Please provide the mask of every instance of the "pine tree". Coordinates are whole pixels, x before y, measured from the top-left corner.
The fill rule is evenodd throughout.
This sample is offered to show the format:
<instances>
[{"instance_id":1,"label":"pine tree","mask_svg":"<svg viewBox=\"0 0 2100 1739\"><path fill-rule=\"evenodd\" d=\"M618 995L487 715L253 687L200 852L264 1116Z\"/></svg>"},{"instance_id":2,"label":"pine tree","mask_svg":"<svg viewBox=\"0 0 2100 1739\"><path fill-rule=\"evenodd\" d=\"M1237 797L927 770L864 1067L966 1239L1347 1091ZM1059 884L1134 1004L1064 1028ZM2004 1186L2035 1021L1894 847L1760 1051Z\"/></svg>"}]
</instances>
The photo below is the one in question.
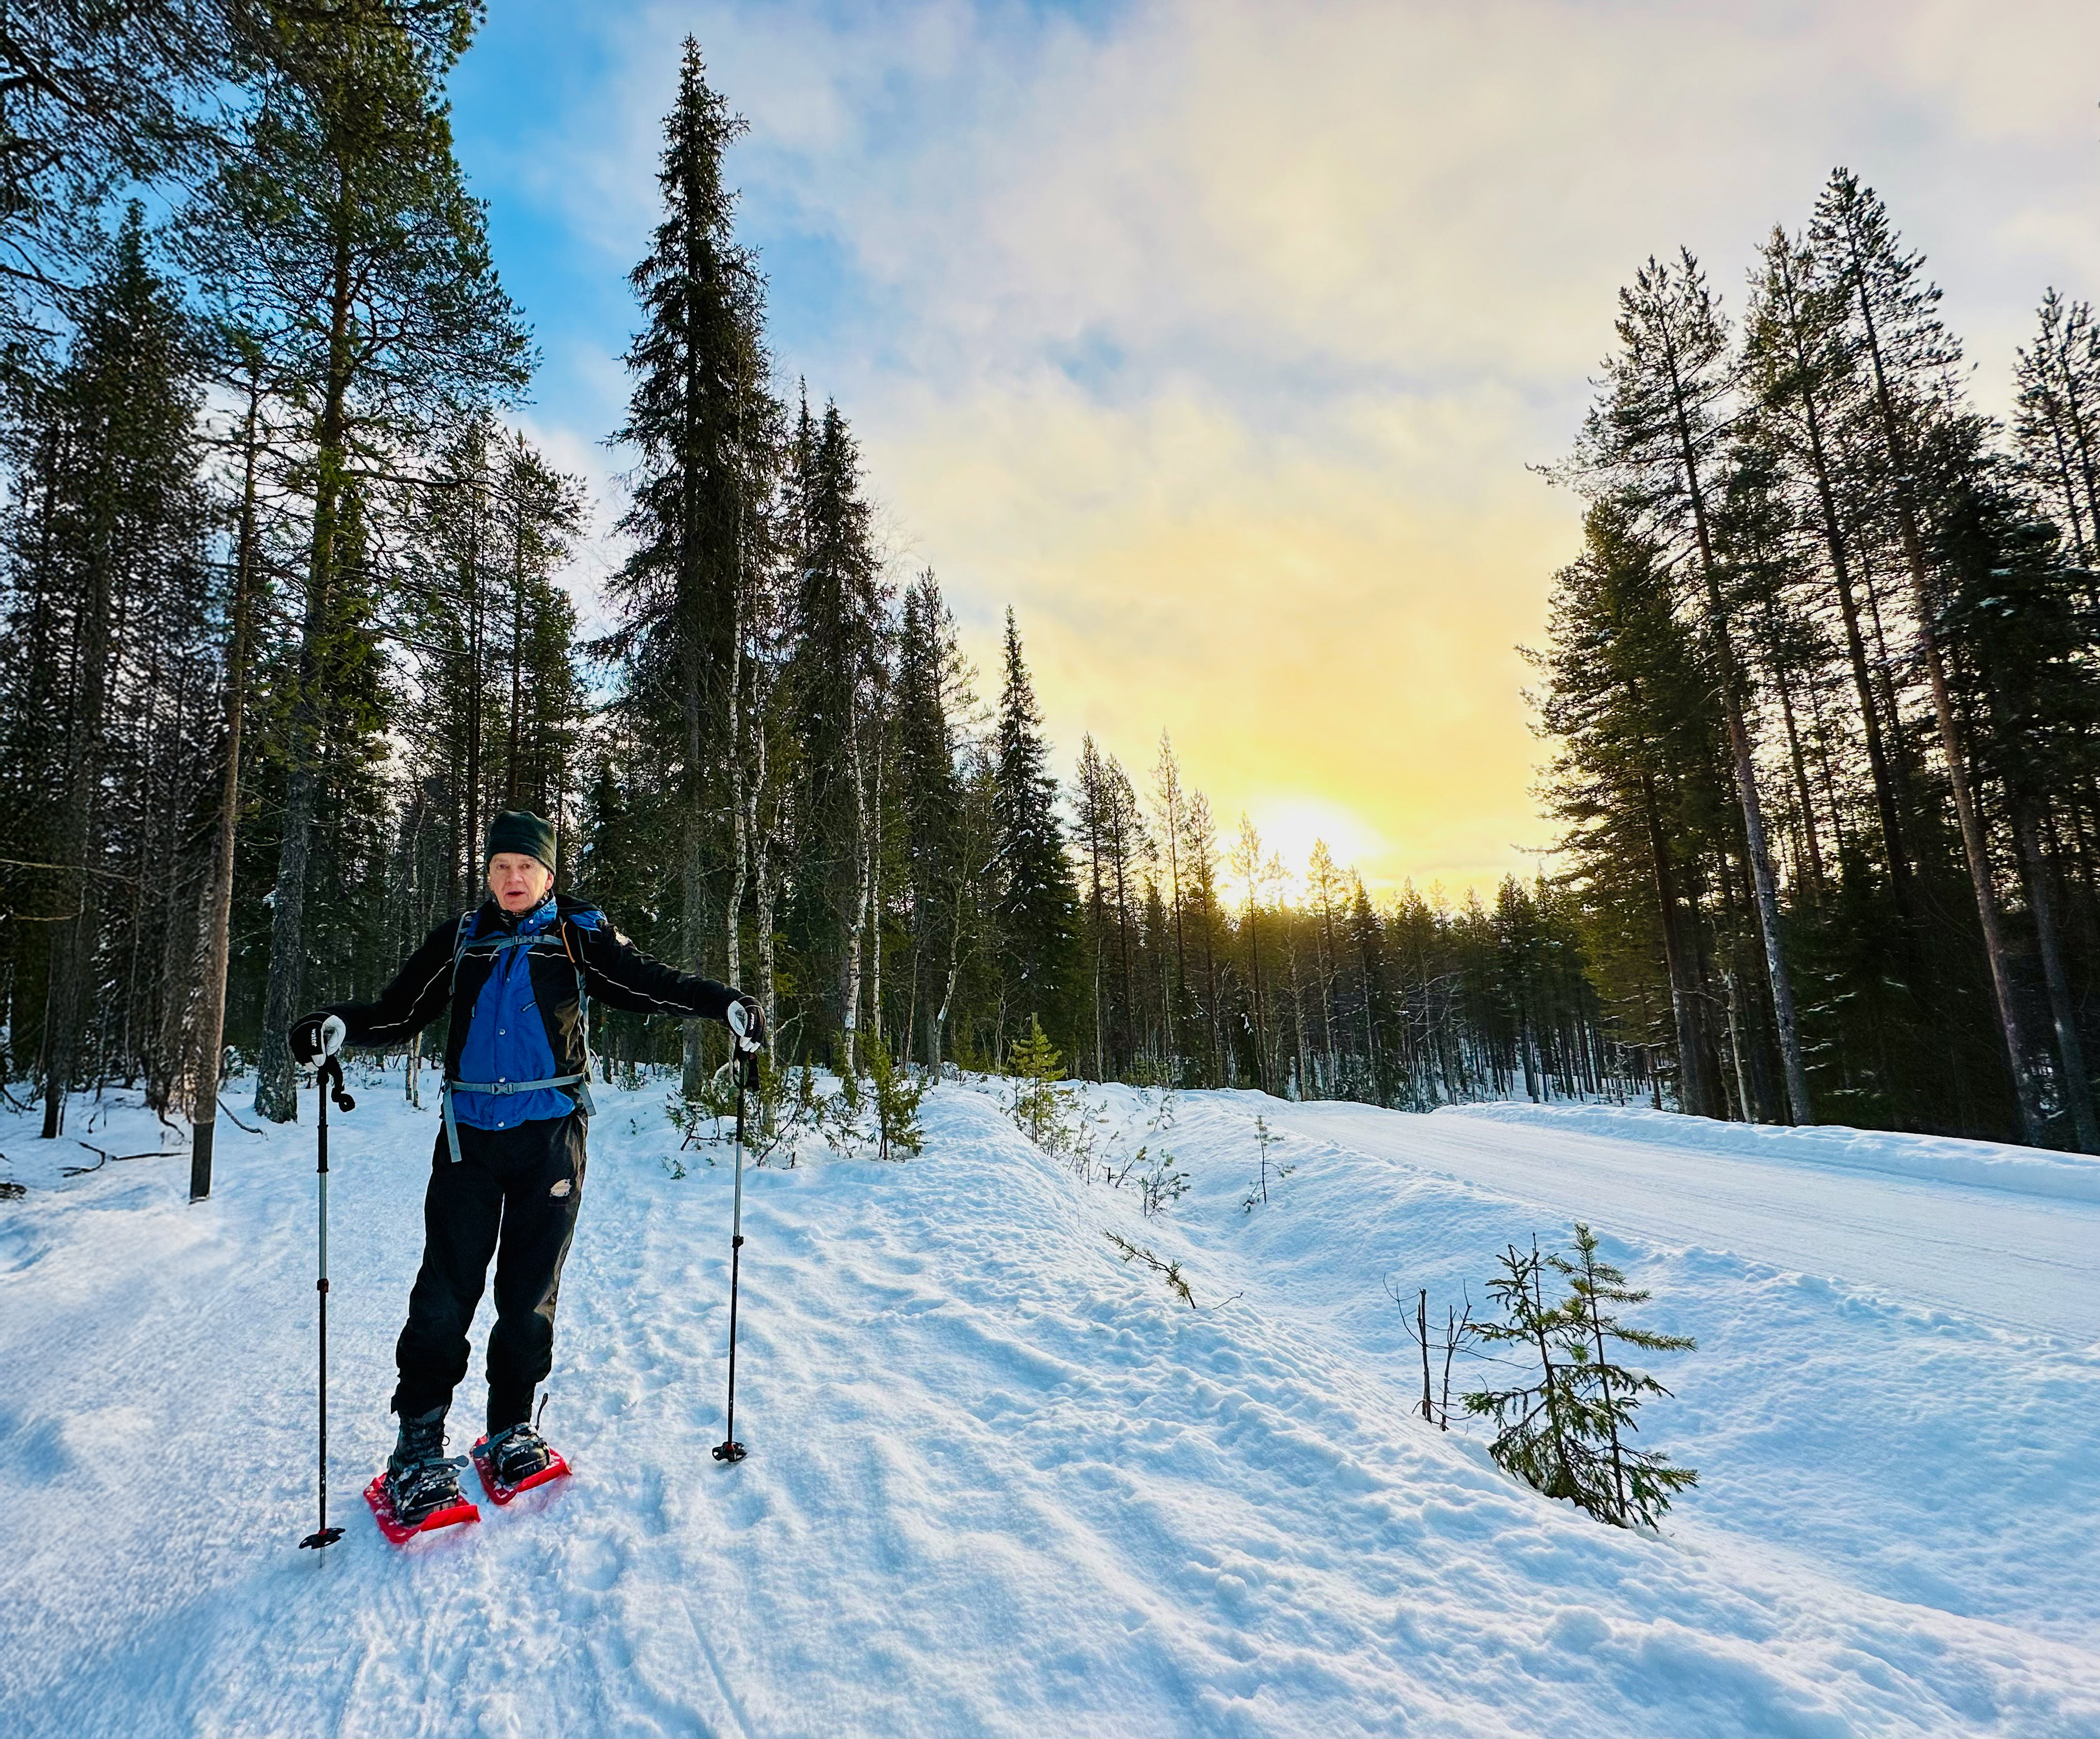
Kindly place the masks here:
<instances>
[{"instance_id":1,"label":"pine tree","mask_svg":"<svg viewBox=\"0 0 2100 1739\"><path fill-rule=\"evenodd\" d=\"M2019 351L2015 379L2018 396L2015 424L2017 450L2024 471L2068 531L2071 551L2078 564L2089 568L2100 563L2100 326L2088 301L2067 302L2053 286L2047 291L2039 312L2039 330L2033 345Z\"/></svg>"},{"instance_id":2,"label":"pine tree","mask_svg":"<svg viewBox=\"0 0 2100 1739\"><path fill-rule=\"evenodd\" d=\"M278 674L293 686L285 736L286 783L256 1106L263 1116L285 1122L297 1112L286 1032L300 1009L309 947L305 914L318 792L322 637L333 615L350 485L366 460L461 400L515 391L529 372L528 342L489 261L483 208L467 195L452 150L442 80L467 45L478 12L467 0L438 6L401 0L337 0L298 11L274 11L259 49L256 99L186 230L185 263L215 290L227 327L249 333L267 356L273 384L307 412L305 436L312 505L298 661Z\"/></svg>"},{"instance_id":3,"label":"pine tree","mask_svg":"<svg viewBox=\"0 0 2100 1739\"><path fill-rule=\"evenodd\" d=\"M1712 501L1737 372L1727 331L1697 263L1687 251L1676 267L1651 259L1620 296L1619 351L1608 360L1600 399L1586 422L1581 465L1602 492L1635 504L1672 556L1684 562L1702 597L1727 726L1766 972L1771 996L1790 1118L1798 1123L1813 1121L1747 713L1749 705L1736 626L1728 608L1711 524Z\"/></svg>"},{"instance_id":4,"label":"pine tree","mask_svg":"<svg viewBox=\"0 0 2100 1739\"><path fill-rule=\"evenodd\" d=\"M1911 870L1894 766L1872 680L1854 569L1857 556L1838 504L1848 483L1842 473L1842 434L1855 409L1855 370L1845 298L1840 288L1822 280L1807 245L1776 228L1762 251L1745 333L1746 377L1772 436L1792 444L1796 463L1814 490L1814 523L1820 535L1832 593L1838 606L1888 872L1900 907L1913 922Z\"/></svg>"},{"instance_id":5,"label":"pine tree","mask_svg":"<svg viewBox=\"0 0 2100 1739\"><path fill-rule=\"evenodd\" d=\"M131 185L165 184L199 170L216 143L214 108L239 75L246 15L216 0L128 0L124 5L33 4L9 7L0 42L5 63L6 126L0 129L0 374L18 386L34 381L46 340L91 308L106 236L99 224L113 197Z\"/></svg>"},{"instance_id":6,"label":"pine tree","mask_svg":"<svg viewBox=\"0 0 2100 1739\"><path fill-rule=\"evenodd\" d=\"M1810 245L1827 280L1846 292L1863 386L1855 429L1897 528L1948 777L1960 829L2005 1049L2007 1065L2024 1137L2032 1143L2041 1140L2041 1116L1992 878L1990 855L1933 610L1923 497L1933 491L1927 474L1932 452L1965 447L1955 376L1961 350L1936 315L1939 290L1922 276L1923 257L1904 248L1878 196L1842 168L1834 171L1816 205Z\"/></svg>"}]
</instances>

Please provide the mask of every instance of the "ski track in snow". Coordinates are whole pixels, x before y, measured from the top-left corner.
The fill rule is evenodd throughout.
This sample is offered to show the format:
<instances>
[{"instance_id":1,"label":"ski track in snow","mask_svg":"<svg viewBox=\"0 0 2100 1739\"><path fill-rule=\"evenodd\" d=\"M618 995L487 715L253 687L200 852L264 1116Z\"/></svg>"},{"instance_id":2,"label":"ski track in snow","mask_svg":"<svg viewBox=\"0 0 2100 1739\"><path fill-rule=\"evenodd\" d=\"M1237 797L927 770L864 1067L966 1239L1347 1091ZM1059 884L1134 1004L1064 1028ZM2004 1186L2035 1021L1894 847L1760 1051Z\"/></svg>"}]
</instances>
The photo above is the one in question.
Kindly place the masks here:
<instances>
[{"instance_id":1,"label":"ski track in snow","mask_svg":"<svg viewBox=\"0 0 2100 1739\"><path fill-rule=\"evenodd\" d=\"M663 1088L602 1095L545 1421L576 1475L404 1551L382 1541L356 1494L390 1444L391 1350L416 1259L435 1121L375 1075L332 1124L330 1516L347 1531L324 1556L295 1549L313 1524L313 1130L223 1131L214 1197L188 1206L181 1157L134 1161L64 1183L27 1117L0 1116L0 1146L33 1194L0 1211L0 1732L11 1734L531 1733L2089 1733L2100 1728L2098 1203L1956 1181L1987 1160L2044 1181L2018 1150L1861 1135L1846 1158L1773 1157L1754 1132L1504 1107L1425 1117L1235 1093L1183 1094L1172 1128L1147 1129L1154 1096L1093 1089L1118 1146L1170 1147L1193 1186L1162 1218L1036 1154L974 1087L945 1085L926 1100L927 1153L900 1165L830 1160L748 1173L738 1427L751 1458L721 1468L729 1166L670 1177ZM1506 1242L1561 1242L1579 1215L1655 1298L1639 1319L1699 1336L1699 1351L1667 1360L1644 1435L1702 1473L1657 1536L1613 1531L1508 1481L1472 1438L1411 1418L1420 1364L1385 1287L1475 1297ZM1202 1311L1114 1256L1105 1229L1185 1261ZM486 1304L452 1419L456 1450L478 1429ZM1279 1130L1268 1202L1246 1212L1257 1110ZM120 1106L90 1139L126 1153L157 1145L151 1117Z\"/></svg>"}]
</instances>

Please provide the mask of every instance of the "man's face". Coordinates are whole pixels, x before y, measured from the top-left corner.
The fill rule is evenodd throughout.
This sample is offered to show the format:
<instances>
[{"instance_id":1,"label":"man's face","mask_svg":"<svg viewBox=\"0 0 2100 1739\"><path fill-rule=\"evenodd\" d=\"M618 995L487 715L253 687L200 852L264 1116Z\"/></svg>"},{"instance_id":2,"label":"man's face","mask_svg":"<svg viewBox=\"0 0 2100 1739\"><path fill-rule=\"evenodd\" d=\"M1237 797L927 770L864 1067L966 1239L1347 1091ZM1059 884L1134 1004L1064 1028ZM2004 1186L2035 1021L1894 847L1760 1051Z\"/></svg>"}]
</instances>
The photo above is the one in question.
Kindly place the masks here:
<instances>
[{"instance_id":1,"label":"man's face","mask_svg":"<svg viewBox=\"0 0 2100 1739\"><path fill-rule=\"evenodd\" d=\"M488 886L503 911L518 914L532 909L543 901L553 881L552 872L537 859L524 853L498 853L488 862Z\"/></svg>"}]
</instances>

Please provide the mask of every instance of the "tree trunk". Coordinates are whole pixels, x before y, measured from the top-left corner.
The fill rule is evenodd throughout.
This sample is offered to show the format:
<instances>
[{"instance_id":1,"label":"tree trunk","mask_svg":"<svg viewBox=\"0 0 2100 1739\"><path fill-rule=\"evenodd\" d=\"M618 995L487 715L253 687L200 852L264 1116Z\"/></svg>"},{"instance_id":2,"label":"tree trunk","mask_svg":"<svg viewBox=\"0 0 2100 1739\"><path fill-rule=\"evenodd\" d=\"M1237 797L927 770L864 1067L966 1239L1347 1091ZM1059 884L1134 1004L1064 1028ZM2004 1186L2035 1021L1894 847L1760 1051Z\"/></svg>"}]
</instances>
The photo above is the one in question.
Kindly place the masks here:
<instances>
[{"instance_id":1,"label":"tree trunk","mask_svg":"<svg viewBox=\"0 0 2100 1739\"><path fill-rule=\"evenodd\" d=\"M857 1045L860 1000L863 983L863 935L871 891L868 797L862 764L858 708L856 704L849 708L849 726L852 739L852 773L856 809L858 881L853 911L848 928L847 951L841 988L845 1070L849 1076L858 1073Z\"/></svg>"},{"instance_id":2,"label":"tree trunk","mask_svg":"<svg viewBox=\"0 0 2100 1739\"><path fill-rule=\"evenodd\" d=\"M242 497L224 691L224 754L213 858L205 901L207 912L196 1023L190 1198L197 1201L209 1196L211 1186L223 1034L239 809L240 762L256 544L258 425L261 392L258 376L250 372L244 432Z\"/></svg>"},{"instance_id":3,"label":"tree trunk","mask_svg":"<svg viewBox=\"0 0 2100 1739\"><path fill-rule=\"evenodd\" d=\"M1823 429L1821 412L1814 388L1791 265L1782 262L1782 287L1786 298L1789 334L1802 383L1799 393L1824 536L1846 637L1848 658L1859 704L1877 810L1899 908L1910 917L1910 867L1904 848L1895 790L1870 675Z\"/></svg>"},{"instance_id":4,"label":"tree trunk","mask_svg":"<svg viewBox=\"0 0 2100 1739\"><path fill-rule=\"evenodd\" d=\"M2085 1153L2100 1153L2100 1123L2096 1123L2090 1083L2085 1070L2076 1014L2055 920L2053 874L2042 846L2031 806L2021 798L2016 821L2026 869L2027 889L2046 982L2062 1064L2065 1102L2071 1114L2077 1147Z\"/></svg>"},{"instance_id":5,"label":"tree trunk","mask_svg":"<svg viewBox=\"0 0 2100 1739\"><path fill-rule=\"evenodd\" d=\"M505 807L515 810L519 805L522 789L520 780L523 646L522 640L524 583L524 507L522 500L513 500L514 532L510 704L505 759Z\"/></svg>"},{"instance_id":6,"label":"tree trunk","mask_svg":"<svg viewBox=\"0 0 2100 1739\"><path fill-rule=\"evenodd\" d=\"M1790 976L1784 956L1776 899L1750 742L1744 717L1740 669L1732 642L1709 531L1697 463L1683 403L1674 349L1665 335L1665 356L1670 368L1679 440L1693 515L1712 629L1721 668L1723 696L1772 1000L1792 1121L1804 1124L1812 1121Z\"/></svg>"},{"instance_id":7,"label":"tree trunk","mask_svg":"<svg viewBox=\"0 0 2100 1739\"><path fill-rule=\"evenodd\" d=\"M1922 541L1909 492L1905 448L1886 378L1862 263L1848 231L1855 286L1863 317L1878 409L1895 485L1899 528L1910 576L1921 641L1926 653L1930 690L1974 892L2024 1141L2038 1145L2044 1127L2015 1004L2015 994L1992 887L1988 848L1972 790L1930 595Z\"/></svg>"},{"instance_id":8,"label":"tree trunk","mask_svg":"<svg viewBox=\"0 0 2100 1739\"><path fill-rule=\"evenodd\" d=\"M95 855L96 805L102 774L102 738L108 675L112 554L106 504L99 501L77 633L76 689L68 735L65 801L56 858L74 876L76 910L60 928L51 954L46 992L42 1075L45 1095L42 1137L54 1140L62 1132L66 1097L77 1069L81 1025L87 1003L86 981L92 969L99 920L100 890L91 859ZM98 480L98 497L112 486L106 475Z\"/></svg>"},{"instance_id":9,"label":"tree trunk","mask_svg":"<svg viewBox=\"0 0 2100 1739\"><path fill-rule=\"evenodd\" d=\"M742 696L743 627L742 616L743 593L740 550L735 569L736 582L731 601L731 649L727 695L726 744L733 823L732 882L726 913L726 981L732 988L739 987L741 973L740 921L748 874L749 839L743 739Z\"/></svg>"},{"instance_id":10,"label":"tree trunk","mask_svg":"<svg viewBox=\"0 0 2100 1739\"><path fill-rule=\"evenodd\" d=\"M1643 818L1648 835L1661 920L1666 971L1669 978L1679 1053L1679 1110L1689 1114L1710 1117L1712 1111L1692 999L1694 992L1681 936L1682 916L1669 849L1660 822L1652 776L1643 774Z\"/></svg>"},{"instance_id":11,"label":"tree trunk","mask_svg":"<svg viewBox=\"0 0 2100 1739\"><path fill-rule=\"evenodd\" d=\"M343 476L346 401L351 375L351 261L347 241L338 241L331 300L328 377L319 426L315 514L290 739L284 831L273 898L271 946L255 1100L257 1114L279 1123L297 1119L295 1074L288 1031L300 1013L305 964L303 906L318 788L320 659L333 575L334 545Z\"/></svg>"}]
</instances>

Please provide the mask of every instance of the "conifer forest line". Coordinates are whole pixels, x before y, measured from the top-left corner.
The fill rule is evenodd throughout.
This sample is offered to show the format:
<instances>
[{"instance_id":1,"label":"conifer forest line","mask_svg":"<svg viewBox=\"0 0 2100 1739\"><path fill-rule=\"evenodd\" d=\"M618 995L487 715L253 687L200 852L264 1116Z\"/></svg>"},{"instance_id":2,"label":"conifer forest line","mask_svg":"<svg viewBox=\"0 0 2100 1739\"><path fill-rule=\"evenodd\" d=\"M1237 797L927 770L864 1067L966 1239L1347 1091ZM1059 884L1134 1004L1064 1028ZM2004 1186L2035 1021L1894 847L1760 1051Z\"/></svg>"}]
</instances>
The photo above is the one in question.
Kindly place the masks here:
<instances>
[{"instance_id":1,"label":"conifer forest line","mask_svg":"<svg viewBox=\"0 0 2100 1739\"><path fill-rule=\"evenodd\" d=\"M633 272L620 567L606 582L611 631L586 640L562 585L591 504L512 424L537 360L452 152L444 88L479 18L465 0L131 0L11 10L0 174L0 1082L61 1133L69 1095L121 1081L210 1140L224 1071L252 1066L262 1116L295 1114L286 1027L317 1001L371 995L429 930L475 897L489 816L521 806L558 820L560 885L600 901L647 951L759 994L789 1060L999 1068L1038 1022L1072 1074L1427 1106L1471 1098L1606 1095L1720 1117L1916 1128L2100 1151L2089 1065L2100 931L2100 334L2090 303L2050 288L2018 363L2011 426L1983 415L1925 263L1870 187L1843 169L1762 243L1747 285L1716 285L1688 253L1649 260L1624 288L1589 416L1549 478L1586 509L1531 667L1555 856L1487 901L1374 895L1325 849L1285 865L1244 819L1215 815L1163 735L1152 764L1127 768L1088 739L1059 780L1011 611L997 669L965 659L937 576L885 560L850 422L768 348L761 262L739 241L723 161L741 129L689 40L659 160L659 224ZM604 1013L593 1037L609 1074L671 1064L695 1094L712 1065L707 1035Z\"/></svg>"}]
</instances>

